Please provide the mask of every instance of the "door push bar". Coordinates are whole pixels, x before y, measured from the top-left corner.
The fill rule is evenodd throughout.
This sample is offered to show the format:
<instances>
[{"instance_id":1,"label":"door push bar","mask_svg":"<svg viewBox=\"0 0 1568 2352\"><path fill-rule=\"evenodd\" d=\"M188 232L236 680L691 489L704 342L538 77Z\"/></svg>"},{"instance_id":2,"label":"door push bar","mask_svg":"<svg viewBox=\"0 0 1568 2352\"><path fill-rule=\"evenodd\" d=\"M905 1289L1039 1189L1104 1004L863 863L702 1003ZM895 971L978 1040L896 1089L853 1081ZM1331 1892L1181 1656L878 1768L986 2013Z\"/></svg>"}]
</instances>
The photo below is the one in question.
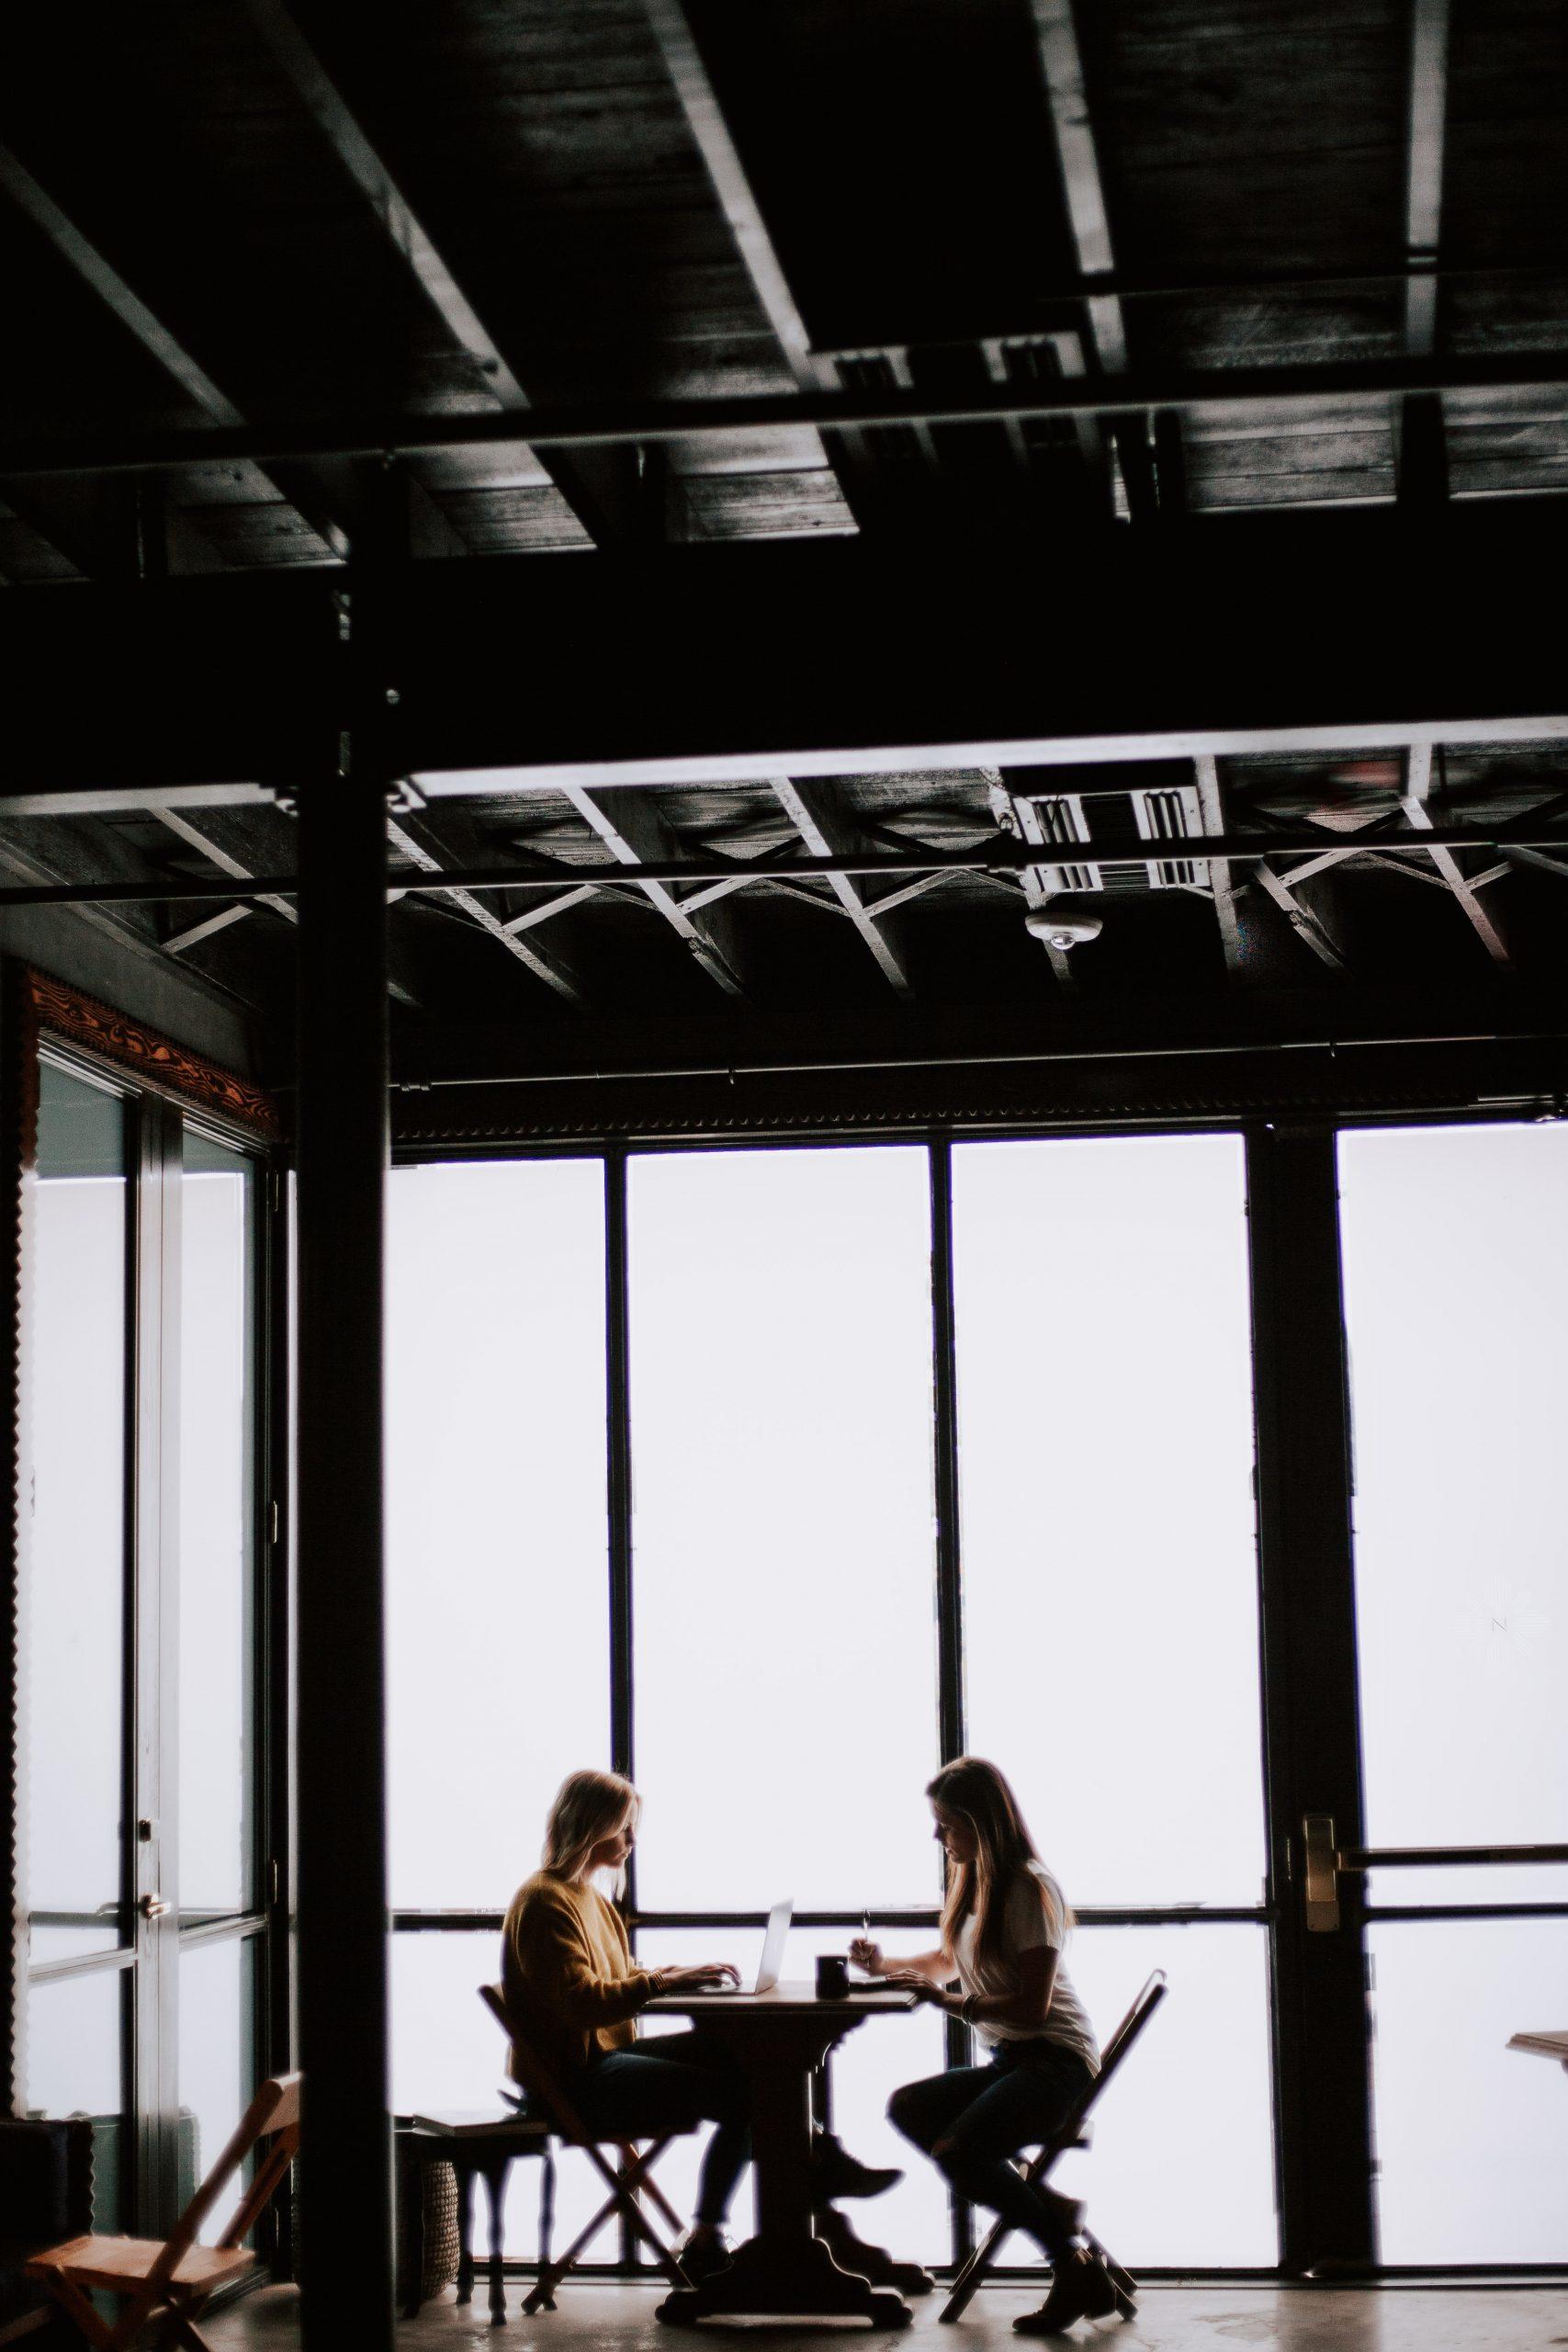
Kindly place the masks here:
<instances>
[{"instance_id":1,"label":"door push bar","mask_svg":"<svg viewBox=\"0 0 1568 2352\"><path fill-rule=\"evenodd\" d=\"M1310 1933L1329 1933L1341 1925L1339 1882L1341 1875L1391 1868L1521 1863L1568 1863L1568 1844L1532 1844L1442 1848L1338 1849L1333 1816L1315 1813L1303 1817L1305 1926Z\"/></svg>"}]
</instances>

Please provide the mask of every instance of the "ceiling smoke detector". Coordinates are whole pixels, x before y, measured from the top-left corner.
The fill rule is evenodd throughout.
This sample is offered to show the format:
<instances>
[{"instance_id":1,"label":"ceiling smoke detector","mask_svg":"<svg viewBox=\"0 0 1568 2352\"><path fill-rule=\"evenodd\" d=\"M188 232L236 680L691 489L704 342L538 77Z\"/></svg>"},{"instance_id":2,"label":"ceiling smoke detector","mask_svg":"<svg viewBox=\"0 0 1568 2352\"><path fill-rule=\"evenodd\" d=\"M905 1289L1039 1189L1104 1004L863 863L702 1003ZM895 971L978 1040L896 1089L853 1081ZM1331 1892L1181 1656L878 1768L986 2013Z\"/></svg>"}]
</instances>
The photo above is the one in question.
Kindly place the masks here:
<instances>
[{"instance_id":1,"label":"ceiling smoke detector","mask_svg":"<svg viewBox=\"0 0 1568 2352\"><path fill-rule=\"evenodd\" d=\"M1102 918L1085 899L1062 895L1031 910L1025 920L1029 933L1049 948L1065 951L1098 938L1102 929Z\"/></svg>"}]
</instances>

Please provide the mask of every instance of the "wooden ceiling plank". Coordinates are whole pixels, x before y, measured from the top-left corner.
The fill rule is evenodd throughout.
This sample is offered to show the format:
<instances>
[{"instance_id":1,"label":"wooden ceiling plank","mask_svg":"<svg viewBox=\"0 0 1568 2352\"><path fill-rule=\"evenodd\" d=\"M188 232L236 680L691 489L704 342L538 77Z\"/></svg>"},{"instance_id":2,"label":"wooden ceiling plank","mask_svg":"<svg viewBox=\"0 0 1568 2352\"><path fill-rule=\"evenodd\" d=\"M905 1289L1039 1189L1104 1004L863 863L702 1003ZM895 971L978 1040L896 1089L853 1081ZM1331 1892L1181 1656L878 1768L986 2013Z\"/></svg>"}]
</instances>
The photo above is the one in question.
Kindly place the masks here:
<instances>
[{"instance_id":1,"label":"wooden ceiling plank","mask_svg":"<svg viewBox=\"0 0 1568 2352\"><path fill-rule=\"evenodd\" d=\"M832 856L849 854L849 828L841 826L832 811L828 793L823 786L780 777L773 779L773 793L813 856ZM829 876L830 888L891 987L903 997L913 993L911 978L897 944L871 914L854 881L846 874Z\"/></svg>"},{"instance_id":2,"label":"wooden ceiling plank","mask_svg":"<svg viewBox=\"0 0 1568 2352\"><path fill-rule=\"evenodd\" d=\"M623 865L637 866L670 855L672 837L666 820L651 797L630 790L616 793L614 818L599 807L588 790L569 785L565 795L575 810ZM732 926L705 911L699 916L687 910L666 883L644 880L638 887L680 937L708 977L729 996L743 997L745 990L739 967L740 959Z\"/></svg>"}]
</instances>

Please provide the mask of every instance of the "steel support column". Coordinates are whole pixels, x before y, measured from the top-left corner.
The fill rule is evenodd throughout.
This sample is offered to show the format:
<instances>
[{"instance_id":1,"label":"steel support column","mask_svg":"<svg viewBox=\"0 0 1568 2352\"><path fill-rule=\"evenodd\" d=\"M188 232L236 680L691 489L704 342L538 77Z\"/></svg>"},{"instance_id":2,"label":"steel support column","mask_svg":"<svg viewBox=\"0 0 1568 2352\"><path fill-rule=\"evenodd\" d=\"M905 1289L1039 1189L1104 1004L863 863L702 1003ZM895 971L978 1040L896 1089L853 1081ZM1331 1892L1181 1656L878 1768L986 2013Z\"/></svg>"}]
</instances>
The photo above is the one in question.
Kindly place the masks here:
<instances>
[{"instance_id":1,"label":"steel support column","mask_svg":"<svg viewBox=\"0 0 1568 2352\"><path fill-rule=\"evenodd\" d=\"M1359 1889L1348 1890L1338 1929L1310 1933L1305 1915L1302 1823L1307 1813L1332 1814L1343 1845L1362 1841L1362 1814L1352 1550L1348 1372L1342 1317L1334 1134L1267 1129L1248 1138L1248 1182L1256 1395L1266 1775L1271 1827L1269 1861L1281 2259L1287 2273L1359 2271L1375 2257L1371 2105Z\"/></svg>"},{"instance_id":2,"label":"steel support column","mask_svg":"<svg viewBox=\"0 0 1568 2352\"><path fill-rule=\"evenodd\" d=\"M301 2274L304 2352L389 2352L394 2317L389 2110L382 1481L383 1225L388 1134L386 787L367 654L346 763L306 779L299 792L298 1570L298 1891L299 2057L305 2075Z\"/></svg>"}]
</instances>

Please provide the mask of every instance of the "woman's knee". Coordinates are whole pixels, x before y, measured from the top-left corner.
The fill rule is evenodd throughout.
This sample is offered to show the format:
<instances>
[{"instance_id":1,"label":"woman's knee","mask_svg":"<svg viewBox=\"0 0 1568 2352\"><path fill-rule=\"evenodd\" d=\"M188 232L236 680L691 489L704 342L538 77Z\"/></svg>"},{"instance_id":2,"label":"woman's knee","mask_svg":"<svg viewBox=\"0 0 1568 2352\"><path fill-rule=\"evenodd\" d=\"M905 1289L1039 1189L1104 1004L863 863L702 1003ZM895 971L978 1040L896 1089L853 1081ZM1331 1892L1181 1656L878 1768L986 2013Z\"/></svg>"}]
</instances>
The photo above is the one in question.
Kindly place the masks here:
<instances>
[{"instance_id":1,"label":"woman's knee","mask_svg":"<svg viewBox=\"0 0 1568 2352\"><path fill-rule=\"evenodd\" d=\"M887 2118L897 2131L913 2144L927 2152L936 2133L936 2127L928 2115L923 2093L928 2086L920 2082L899 2086L892 2093L887 2105Z\"/></svg>"}]
</instances>

